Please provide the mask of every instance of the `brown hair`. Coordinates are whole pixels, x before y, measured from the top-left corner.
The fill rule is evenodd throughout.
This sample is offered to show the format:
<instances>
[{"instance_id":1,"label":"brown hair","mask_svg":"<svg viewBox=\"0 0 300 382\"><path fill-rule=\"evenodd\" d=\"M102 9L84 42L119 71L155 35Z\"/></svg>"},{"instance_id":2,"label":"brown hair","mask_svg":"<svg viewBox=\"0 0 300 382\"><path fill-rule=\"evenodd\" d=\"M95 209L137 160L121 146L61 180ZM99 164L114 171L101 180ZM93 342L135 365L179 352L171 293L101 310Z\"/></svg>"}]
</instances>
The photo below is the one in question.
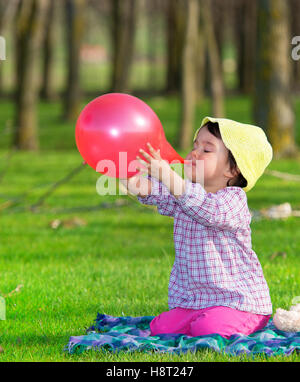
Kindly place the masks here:
<instances>
[{"instance_id":1,"label":"brown hair","mask_svg":"<svg viewBox=\"0 0 300 382\"><path fill-rule=\"evenodd\" d=\"M247 186L248 182L247 181L241 173L239 173L234 180L234 183L231 185L229 183L231 179L228 180L227 185L227 186L234 186L243 188ZM222 139L218 123L214 123L209 121L203 126L207 126L208 129L211 134L220 139ZM231 170L236 169L238 167L235 159L231 151L229 149L228 160L229 158L230 168Z\"/></svg>"}]
</instances>

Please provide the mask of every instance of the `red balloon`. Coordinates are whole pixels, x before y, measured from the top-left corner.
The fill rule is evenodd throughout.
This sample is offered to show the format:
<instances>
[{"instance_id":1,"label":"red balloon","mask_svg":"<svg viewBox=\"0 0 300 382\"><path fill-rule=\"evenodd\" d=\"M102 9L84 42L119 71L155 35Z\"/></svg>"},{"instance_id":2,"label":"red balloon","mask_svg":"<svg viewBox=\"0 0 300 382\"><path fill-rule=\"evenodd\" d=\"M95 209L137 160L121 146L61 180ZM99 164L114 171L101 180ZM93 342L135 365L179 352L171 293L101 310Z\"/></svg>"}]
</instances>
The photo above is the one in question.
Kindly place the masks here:
<instances>
[{"instance_id":1,"label":"red balloon","mask_svg":"<svg viewBox=\"0 0 300 382\"><path fill-rule=\"evenodd\" d=\"M94 169L99 172L108 176L119 178L127 178L136 174L141 166L135 157L139 154L142 159L143 157L139 152L140 147L149 153L147 146L148 141L155 150L160 149L161 157L170 162L178 162L183 163L184 159L175 151L166 139L163 128L159 119L152 109L146 103L135 97L127 94L119 93L109 93L98 97L87 104L80 114L76 124L75 135L77 147L84 160Z\"/></svg>"}]
</instances>

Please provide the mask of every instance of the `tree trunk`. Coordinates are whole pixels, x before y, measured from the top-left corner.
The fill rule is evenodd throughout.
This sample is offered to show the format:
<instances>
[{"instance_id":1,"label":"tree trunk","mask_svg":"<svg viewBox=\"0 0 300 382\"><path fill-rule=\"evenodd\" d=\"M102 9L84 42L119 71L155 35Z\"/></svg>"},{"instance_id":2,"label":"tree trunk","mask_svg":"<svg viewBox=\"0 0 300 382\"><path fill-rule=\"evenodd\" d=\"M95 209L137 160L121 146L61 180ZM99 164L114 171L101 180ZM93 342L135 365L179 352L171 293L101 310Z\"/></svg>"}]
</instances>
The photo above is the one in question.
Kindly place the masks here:
<instances>
[{"instance_id":1,"label":"tree trunk","mask_svg":"<svg viewBox=\"0 0 300 382\"><path fill-rule=\"evenodd\" d=\"M204 98L205 94L205 90L206 68L206 43L204 33L203 24L200 20L199 26L198 37L198 45L197 64L197 68L196 72L197 78L197 95L198 101L200 101ZM200 16L201 14L201 9L200 11ZM201 16L200 19L201 21Z\"/></svg>"},{"instance_id":2,"label":"tree trunk","mask_svg":"<svg viewBox=\"0 0 300 382\"><path fill-rule=\"evenodd\" d=\"M147 60L150 67L148 74L148 88L152 90L156 90L158 85L157 70L157 65L158 61L157 50L156 48L158 43L161 36L161 31L159 30L159 26L157 22L158 16L160 12L159 7L159 0L153 0L150 2L146 2L146 6L147 28L147 47L148 45Z\"/></svg>"},{"instance_id":3,"label":"tree trunk","mask_svg":"<svg viewBox=\"0 0 300 382\"><path fill-rule=\"evenodd\" d=\"M222 55L224 40L226 36L226 27L228 14L230 14L230 1L226 0L205 0L206 2L209 1L210 5L211 12L212 26L218 50L219 57L222 58ZM237 0L240 1L242 0ZM221 67L222 69L222 64Z\"/></svg>"},{"instance_id":4,"label":"tree trunk","mask_svg":"<svg viewBox=\"0 0 300 382\"><path fill-rule=\"evenodd\" d=\"M50 4L48 9L45 28L45 37L43 43L43 70L41 92L41 97L45 100L50 100L54 98L54 95L52 85L52 79L53 75L52 71L54 62L53 61L53 52L55 37L55 27L54 23L55 19L55 14L56 0L50 0Z\"/></svg>"},{"instance_id":5,"label":"tree trunk","mask_svg":"<svg viewBox=\"0 0 300 382\"><path fill-rule=\"evenodd\" d=\"M181 84L182 80L181 76L182 74L182 59L184 40L184 36L186 24L186 12L187 4L185 0L168 0L167 21L167 76L166 91L169 93L177 93L180 89Z\"/></svg>"},{"instance_id":6,"label":"tree trunk","mask_svg":"<svg viewBox=\"0 0 300 382\"><path fill-rule=\"evenodd\" d=\"M292 157L297 154L297 150L295 142L294 124L295 120L290 95L291 86L290 82L291 68L291 64L290 51L291 47L290 40L288 4L285 0L260 0L258 3L258 28L257 32L258 42L258 46L256 68L256 78L254 102L254 116L255 122L265 130L272 144L275 158Z\"/></svg>"},{"instance_id":7,"label":"tree trunk","mask_svg":"<svg viewBox=\"0 0 300 382\"><path fill-rule=\"evenodd\" d=\"M224 117L224 89L222 71L222 65L219 51L213 26L211 8L210 2L206 0L201 0L201 18L203 23L206 40L206 44L208 53L209 66L211 78L212 108L212 112L214 117Z\"/></svg>"},{"instance_id":8,"label":"tree trunk","mask_svg":"<svg viewBox=\"0 0 300 382\"><path fill-rule=\"evenodd\" d=\"M37 74L38 60L44 29L45 17L48 5L48 0L28 0L21 1L19 6L16 24L16 69L17 73L16 106L16 127L13 144L17 149L28 150L36 150L39 146L37 126L37 121L36 108L38 93L38 86L39 86Z\"/></svg>"},{"instance_id":9,"label":"tree trunk","mask_svg":"<svg viewBox=\"0 0 300 382\"><path fill-rule=\"evenodd\" d=\"M178 145L184 151L190 147L194 125L195 109L197 98L197 77L196 73L197 65L198 42L199 30L198 31L199 23L199 0L187 0L187 20L186 24L182 66L183 70L182 78L181 99L182 105L181 120L180 135Z\"/></svg>"},{"instance_id":10,"label":"tree trunk","mask_svg":"<svg viewBox=\"0 0 300 382\"><path fill-rule=\"evenodd\" d=\"M129 92L130 70L133 57L136 24L137 0L113 0L113 20L112 22L113 50L112 86L112 92Z\"/></svg>"},{"instance_id":11,"label":"tree trunk","mask_svg":"<svg viewBox=\"0 0 300 382\"><path fill-rule=\"evenodd\" d=\"M235 27L234 29L236 40L237 51L238 71L238 89L243 93L248 94L253 92L254 88L254 74L256 47L256 2L252 0L241 0L237 3L235 3L234 14L234 23Z\"/></svg>"},{"instance_id":12,"label":"tree trunk","mask_svg":"<svg viewBox=\"0 0 300 382\"><path fill-rule=\"evenodd\" d=\"M64 114L63 116L65 120L73 121L78 117L81 107L80 102L81 98L80 83L80 49L84 33L85 9L85 0L66 0L66 8L65 6L67 23L66 22L67 30L67 79L65 99L64 110Z\"/></svg>"},{"instance_id":13,"label":"tree trunk","mask_svg":"<svg viewBox=\"0 0 300 382\"><path fill-rule=\"evenodd\" d=\"M243 82L242 84L244 93L248 94L253 93L254 89L255 69L254 71L255 66L256 44L256 22L257 18L256 16L257 10L257 6L256 1L250 0L246 0L245 7L245 34L244 47L245 45L244 54L244 61L245 65Z\"/></svg>"}]
</instances>

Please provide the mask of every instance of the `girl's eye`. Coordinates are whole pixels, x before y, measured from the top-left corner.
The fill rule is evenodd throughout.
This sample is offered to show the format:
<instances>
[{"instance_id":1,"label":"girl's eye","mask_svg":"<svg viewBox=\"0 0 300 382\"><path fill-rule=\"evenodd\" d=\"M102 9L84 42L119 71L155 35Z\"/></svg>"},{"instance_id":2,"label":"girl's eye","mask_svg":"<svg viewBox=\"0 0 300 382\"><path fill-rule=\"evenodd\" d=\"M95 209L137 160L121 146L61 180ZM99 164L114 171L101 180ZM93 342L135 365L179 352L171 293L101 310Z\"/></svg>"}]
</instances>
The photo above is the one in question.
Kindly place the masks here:
<instances>
[{"instance_id":1,"label":"girl's eye","mask_svg":"<svg viewBox=\"0 0 300 382\"><path fill-rule=\"evenodd\" d=\"M211 152L212 151L204 150L205 153ZM193 150L196 150L197 148L198 147L194 147Z\"/></svg>"}]
</instances>

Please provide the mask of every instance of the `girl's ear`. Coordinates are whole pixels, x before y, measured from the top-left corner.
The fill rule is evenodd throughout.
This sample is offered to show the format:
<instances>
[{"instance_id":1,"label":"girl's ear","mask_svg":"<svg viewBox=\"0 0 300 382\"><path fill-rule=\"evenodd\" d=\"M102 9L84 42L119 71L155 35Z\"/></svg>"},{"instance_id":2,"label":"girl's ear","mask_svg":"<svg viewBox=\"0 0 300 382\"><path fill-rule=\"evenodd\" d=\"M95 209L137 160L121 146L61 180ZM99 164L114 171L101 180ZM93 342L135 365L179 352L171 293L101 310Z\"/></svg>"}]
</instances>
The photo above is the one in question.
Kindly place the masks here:
<instances>
[{"instance_id":1,"label":"girl's ear","mask_svg":"<svg viewBox=\"0 0 300 382\"><path fill-rule=\"evenodd\" d=\"M236 177L240 174L240 170L236 167L236 168L232 170L234 177Z\"/></svg>"},{"instance_id":2,"label":"girl's ear","mask_svg":"<svg viewBox=\"0 0 300 382\"><path fill-rule=\"evenodd\" d=\"M240 169L236 166L235 171L236 175L239 175L241 173Z\"/></svg>"},{"instance_id":3,"label":"girl's ear","mask_svg":"<svg viewBox=\"0 0 300 382\"><path fill-rule=\"evenodd\" d=\"M236 177L240 174L240 171L238 167L233 168L231 169L230 167L225 171L224 176L227 177L230 181L230 179L234 179Z\"/></svg>"}]
</instances>

